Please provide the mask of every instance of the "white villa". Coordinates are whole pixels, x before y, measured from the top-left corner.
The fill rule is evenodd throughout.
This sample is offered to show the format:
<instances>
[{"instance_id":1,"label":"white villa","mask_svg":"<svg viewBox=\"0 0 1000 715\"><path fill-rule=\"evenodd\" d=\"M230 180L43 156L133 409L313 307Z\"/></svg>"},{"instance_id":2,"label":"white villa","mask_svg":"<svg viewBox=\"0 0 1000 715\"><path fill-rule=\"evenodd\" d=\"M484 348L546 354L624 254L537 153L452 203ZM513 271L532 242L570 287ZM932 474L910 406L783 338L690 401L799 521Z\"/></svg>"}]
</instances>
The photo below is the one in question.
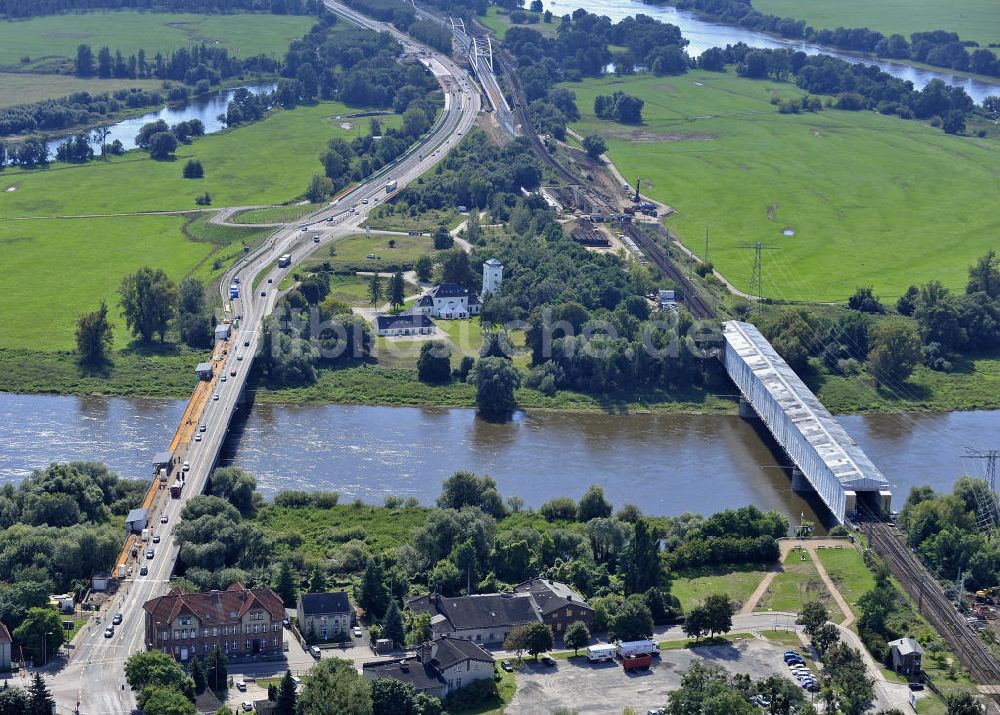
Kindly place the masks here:
<instances>
[{"instance_id":1,"label":"white villa","mask_svg":"<svg viewBox=\"0 0 1000 715\"><path fill-rule=\"evenodd\" d=\"M465 319L480 313L480 305L478 296L467 289L452 283L444 283L436 286L422 296L416 303L413 309L414 313L441 319Z\"/></svg>"}]
</instances>

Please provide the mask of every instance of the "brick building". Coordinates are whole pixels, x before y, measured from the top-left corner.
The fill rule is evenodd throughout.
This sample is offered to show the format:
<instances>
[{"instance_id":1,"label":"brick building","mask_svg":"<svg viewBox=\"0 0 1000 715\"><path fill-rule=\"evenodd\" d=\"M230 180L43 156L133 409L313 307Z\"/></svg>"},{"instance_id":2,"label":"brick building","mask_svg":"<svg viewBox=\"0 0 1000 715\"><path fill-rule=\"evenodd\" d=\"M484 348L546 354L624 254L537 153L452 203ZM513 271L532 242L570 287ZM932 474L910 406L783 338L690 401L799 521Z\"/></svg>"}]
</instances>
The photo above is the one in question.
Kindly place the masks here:
<instances>
[{"instance_id":1,"label":"brick building","mask_svg":"<svg viewBox=\"0 0 1000 715\"><path fill-rule=\"evenodd\" d=\"M165 595L152 599L144 604L145 618L145 643L147 650L160 650L183 662L194 656L202 657L218 646L230 661L281 658L285 648L283 625L285 611L280 597L270 589L249 589L234 583L226 590L184 595L177 587Z\"/></svg>"}]
</instances>

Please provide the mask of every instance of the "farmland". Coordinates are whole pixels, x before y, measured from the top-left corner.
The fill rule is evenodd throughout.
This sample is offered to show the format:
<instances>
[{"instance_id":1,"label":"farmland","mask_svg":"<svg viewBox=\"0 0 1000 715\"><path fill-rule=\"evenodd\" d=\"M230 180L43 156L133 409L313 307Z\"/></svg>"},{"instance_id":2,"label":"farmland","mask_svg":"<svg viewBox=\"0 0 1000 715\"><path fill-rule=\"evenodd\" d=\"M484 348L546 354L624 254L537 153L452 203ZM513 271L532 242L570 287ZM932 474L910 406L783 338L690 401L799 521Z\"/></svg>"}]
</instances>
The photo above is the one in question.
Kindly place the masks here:
<instances>
[{"instance_id":1,"label":"farmland","mask_svg":"<svg viewBox=\"0 0 1000 715\"><path fill-rule=\"evenodd\" d=\"M989 245L982 237L998 233L1000 218L992 208L1000 194L1000 146L993 140L947 135L929 125L870 113L828 110L807 114L779 114L769 96L798 97L802 92L787 82L743 80L733 75L696 71L680 77L605 78L567 86L575 92L583 118L573 126L581 134L599 133L608 140L609 155L626 177L641 176L651 184L648 193L679 211L666 224L700 255L709 230L711 262L739 288L748 287L754 257L741 245L759 240L779 249L765 252L763 288L768 297L796 300L842 301L859 285L870 285L891 300L909 285L936 278L954 289L964 286L967 266ZM620 90L645 99L644 123L634 127L596 119L593 113L594 97Z\"/></svg>"}]
</instances>

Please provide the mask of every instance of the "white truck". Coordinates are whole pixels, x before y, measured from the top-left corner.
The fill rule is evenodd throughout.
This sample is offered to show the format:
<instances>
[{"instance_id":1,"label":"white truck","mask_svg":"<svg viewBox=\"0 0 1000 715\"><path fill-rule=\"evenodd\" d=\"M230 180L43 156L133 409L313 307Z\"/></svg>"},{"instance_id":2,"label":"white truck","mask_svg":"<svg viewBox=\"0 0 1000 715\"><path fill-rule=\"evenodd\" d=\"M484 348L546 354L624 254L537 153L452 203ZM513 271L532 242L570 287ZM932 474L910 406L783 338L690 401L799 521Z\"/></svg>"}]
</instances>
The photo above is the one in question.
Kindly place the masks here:
<instances>
[{"instance_id":1,"label":"white truck","mask_svg":"<svg viewBox=\"0 0 1000 715\"><path fill-rule=\"evenodd\" d=\"M587 647L587 657L590 662L605 662L612 661L615 656L615 646L608 644L598 644Z\"/></svg>"},{"instance_id":2,"label":"white truck","mask_svg":"<svg viewBox=\"0 0 1000 715\"><path fill-rule=\"evenodd\" d=\"M387 194L395 191L398 187L398 182L393 179L389 179L385 185L385 191Z\"/></svg>"},{"instance_id":3,"label":"white truck","mask_svg":"<svg viewBox=\"0 0 1000 715\"><path fill-rule=\"evenodd\" d=\"M659 647L657 643L651 640L640 640L636 641L622 642L617 645L617 655L621 658L632 657L645 654L654 655L658 655L659 651Z\"/></svg>"},{"instance_id":4,"label":"white truck","mask_svg":"<svg viewBox=\"0 0 1000 715\"><path fill-rule=\"evenodd\" d=\"M143 542L148 541L150 535L150 531L149 528L144 528L141 533L141 538Z\"/></svg>"}]
</instances>

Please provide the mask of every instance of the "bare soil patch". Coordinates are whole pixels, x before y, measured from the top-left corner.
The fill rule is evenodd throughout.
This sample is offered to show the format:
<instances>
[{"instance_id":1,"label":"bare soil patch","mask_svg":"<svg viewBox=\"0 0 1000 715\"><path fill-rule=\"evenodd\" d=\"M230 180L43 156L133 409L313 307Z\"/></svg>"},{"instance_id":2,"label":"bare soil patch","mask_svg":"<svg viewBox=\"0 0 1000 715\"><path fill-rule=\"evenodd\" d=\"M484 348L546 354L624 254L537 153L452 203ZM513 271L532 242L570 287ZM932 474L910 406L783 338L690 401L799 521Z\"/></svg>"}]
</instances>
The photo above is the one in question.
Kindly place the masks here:
<instances>
[{"instance_id":1,"label":"bare soil patch","mask_svg":"<svg viewBox=\"0 0 1000 715\"><path fill-rule=\"evenodd\" d=\"M710 141L718 138L715 134L695 132L659 132L641 128L615 128L602 132L609 138L614 138L626 140L633 142L651 143L689 141Z\"/></svg>"}]
</instances>

